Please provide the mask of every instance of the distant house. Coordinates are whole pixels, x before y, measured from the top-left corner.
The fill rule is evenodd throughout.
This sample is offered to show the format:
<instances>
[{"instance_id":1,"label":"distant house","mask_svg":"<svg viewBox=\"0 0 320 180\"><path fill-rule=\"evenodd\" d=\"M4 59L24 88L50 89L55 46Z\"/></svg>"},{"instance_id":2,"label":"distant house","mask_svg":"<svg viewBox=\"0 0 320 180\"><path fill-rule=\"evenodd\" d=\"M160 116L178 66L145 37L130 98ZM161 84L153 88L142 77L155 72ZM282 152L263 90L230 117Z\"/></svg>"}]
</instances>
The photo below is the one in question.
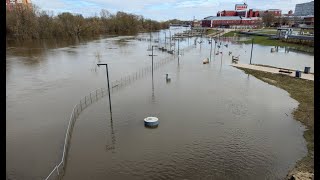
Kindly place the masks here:
<instances>
[{"instance_id":1,"label":"distant house","mask_svg":"<svg viewBox=\"0 0 320 180\"><path fill-rule=\"evenodd\" d=\"M265 13L271 13L275 16L281 16L282 15L282 11L279 9L269 9L264 12Z\"/></svg>"},{"instance_id":2,"label":"distant house","mask_svg":"<svg viewBox=\"0 0 320 180\"><path fill-rule=\"evenodd\" d=\"M308 16L304 17L303 21L304 23L305 24L310 26L314 26L314 16Z\"/></svg>"},{"instance_id":3,"label":"distant house","mask_svg":"<svg viewBox=\"0 0 320 180\"><path fill-rule=\"evenodd\" d=\"M201 27L201 21L197 20L193 20L191 26L194 27Z\"/></svg>"}]
</instances>

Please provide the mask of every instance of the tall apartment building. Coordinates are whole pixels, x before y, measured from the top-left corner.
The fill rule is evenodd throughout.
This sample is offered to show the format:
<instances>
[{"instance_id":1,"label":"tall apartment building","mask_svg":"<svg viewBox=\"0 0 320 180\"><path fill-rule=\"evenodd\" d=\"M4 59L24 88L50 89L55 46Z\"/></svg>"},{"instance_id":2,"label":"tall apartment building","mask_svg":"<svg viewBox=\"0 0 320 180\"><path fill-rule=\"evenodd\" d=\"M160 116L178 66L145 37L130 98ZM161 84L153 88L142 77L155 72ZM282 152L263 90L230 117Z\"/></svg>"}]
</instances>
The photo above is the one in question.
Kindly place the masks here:
<instances>
[{"instance_id":1,"label":"tall apartment building","mask_svg":"<svg viewBox=\"0 0 320 180\"><path fill-rule=\"evenodd\" d=\"M312 1L310 2L298 4L297 3L295 7L295 11L294 15L297 16L313 16L314 14L314 1Z\"/></svg>"}]
</instances>

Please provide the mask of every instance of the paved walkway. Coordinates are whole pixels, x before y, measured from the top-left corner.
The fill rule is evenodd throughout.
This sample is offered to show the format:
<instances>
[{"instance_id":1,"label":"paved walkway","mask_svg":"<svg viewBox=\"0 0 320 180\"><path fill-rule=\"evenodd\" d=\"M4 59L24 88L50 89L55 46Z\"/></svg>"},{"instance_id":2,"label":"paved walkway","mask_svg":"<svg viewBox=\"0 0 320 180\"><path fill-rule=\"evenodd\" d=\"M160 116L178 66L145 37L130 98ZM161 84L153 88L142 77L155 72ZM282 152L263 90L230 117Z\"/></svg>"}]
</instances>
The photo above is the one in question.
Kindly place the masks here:
<instances>
[{"instance_id":1,"label":"paved walkway","mask_svg":"<svg viewBox=\"0 0 320 180\"><path fill-rule=\"evenodd\" d=\"M220 33L220 36L224 35L224 34L234 30L235 29L225 29L221 30L220 28L220 30L218 29L217 28L218 32L214 32L210 34L206 35L209 37L215 37L219 35Z\"/></svg>"},{"instance_id":2,"label":"paved walkway","mask_svg":"<svg viewBox=\"0 0 320 180\"><path fill-rule=\"evenodd\" d=\"M293 70L289 70L293 73L288 74L286 73L279 73L279 69L281 68L276 68L260 66L255 65L243 64L231 64L231 66L244 68L256 70L261 71L273 73L278 74L283 74L288 75L294 77L295 77L295 71ZM311 80L314 81L314 74L306 74L302 72L301 73L301 79Z\"/></svg>"}]
</instances>

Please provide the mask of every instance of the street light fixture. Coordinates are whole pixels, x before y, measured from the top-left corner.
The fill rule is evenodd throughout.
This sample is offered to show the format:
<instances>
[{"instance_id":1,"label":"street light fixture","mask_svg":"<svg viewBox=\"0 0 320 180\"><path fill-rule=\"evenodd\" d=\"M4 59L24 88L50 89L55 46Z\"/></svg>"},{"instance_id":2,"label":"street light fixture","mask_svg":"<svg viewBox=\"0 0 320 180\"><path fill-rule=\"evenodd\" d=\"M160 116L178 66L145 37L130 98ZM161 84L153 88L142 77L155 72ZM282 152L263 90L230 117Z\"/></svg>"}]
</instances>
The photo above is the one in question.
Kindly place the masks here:
<instances>
[{"instance_id":1,"label":"street light fixture","mask_svg":"<svg viewBox=\"0 0 320 180\"><path fill-rule=\"evenodd\" d=\"M213 44L212 40L212 36L210 40L209 39L210 46L211 44L210 51L210 61L211 63L211 59L212 49L212 42Z\"/></svg>"},{"instance_id":2,"label":"street light fixture","mask_svg":"<svg viewBox=\"0 0 320 180\"><path fill-rule=\"evenodd\" d=\"M165 36L165 49L166 47L166 32L164 32Z\"/></svg>"},{"instance_id":3,"label":"street light fixture","mask_svg":"<svg viewBox=\"0 0 320 180\"><path fill-rule=\"evenodd\" d=\"M153 48L155 47L159 47L155 45L156 46L152 46L152 54L148 56L151 56L152 58L152 79L153 77L153 56L158 56L153 54Z\"/></svg>"},{"instance_id":4,"label":"street light fixture","mask_svg":"<svg viewBox=\"0 0 320 180\"><path fill-rule=\"evenodd\" d=\"M251 53L250 60L250 64L251 66L252 54L253 50L253 46L254 38L252 38L252 44Z\"/></svg>"}]
</instances>

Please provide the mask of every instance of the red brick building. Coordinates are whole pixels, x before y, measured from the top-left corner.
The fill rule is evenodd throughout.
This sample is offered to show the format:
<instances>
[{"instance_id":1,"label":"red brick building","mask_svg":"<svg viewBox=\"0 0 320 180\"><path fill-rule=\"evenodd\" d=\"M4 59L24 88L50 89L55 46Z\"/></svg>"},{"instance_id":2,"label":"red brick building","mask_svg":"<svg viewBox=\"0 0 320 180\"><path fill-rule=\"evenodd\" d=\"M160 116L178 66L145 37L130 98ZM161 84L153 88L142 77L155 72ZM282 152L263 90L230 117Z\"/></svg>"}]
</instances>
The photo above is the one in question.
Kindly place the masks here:
<instances>
[{"instance_id":1,"label":"red brick building","mask_svg":"<svg viewBox=\"0 0 320 180\"><path fill-rule=\"evenodd\" d=\"M265 13L271 13L275 16L281 16L281 12L283 12L279 9L269 9L264 12Z\"/></svg>"},{"instance_id":2,"label":"red brick building","mask_svg":"<svg viewBox=\"0 0 320 180\"><path fill-rule=\"evenodd\" d=\"M256 18L254 19L250 18L246 18L237 16L226 16L216 17L210 16L212 17L208 17L203 20L202 21L202 27L227 27L225 28L240 26L246 26L253 27L257 26L260 22L260 20Z\"/></svg>"},{"instance_id":3,"label":"red brick building","mask_svg":"<svg viewBox=\"0 0 320 180\"><path fill-rule=\"evenodd\" d=\"M314 26L314 16L307 16L306 17L305 16L303 20L304 24Z\"/></svg>"},{"instance_id":4,"label":"red brick building","mask_svg":"<svg viewBox=\"0 0 320 180\"><path fill-rule=\"evenodd\" d=\"M196 20L192 21L192 22L191 26L194 27L201 27L201 21Z\"/></svg>"},{"instance_id":5,"label":"red brick building","mask_svg":"<svg viewBox=\"0 0 320 180\"><path fill-rule=\"evenodd\" d=\"M235 4L235 9L233 10L227 10L219 11L217 14L217 16L238 16L250 18L253 17L261 17L266 13L271 13L275 15L273 16L281 16L281 12L283 12L279 9L273 9L263 10L249 9L248 11L248 5L245 3L241 4ZM292 14L292 11L291 12Z\"/></svg>"},{"instance_id":6,"label":"red brick building","mask_svg":"<svg viewBox=\"0 0 320 180\"><path fill-rule=\"evenodd\" d=\"M282 11L278 9L274 9L264 10L266 11L260 10L250 9L246 11L244 10L239 11L233 10L229 10L219 11L217 14L217 16L240 16L249 18L254 17L262 17L264 13L271 13L275 15L276 16L281 16L281 13Z\"/></svg>"}]
</instances>

